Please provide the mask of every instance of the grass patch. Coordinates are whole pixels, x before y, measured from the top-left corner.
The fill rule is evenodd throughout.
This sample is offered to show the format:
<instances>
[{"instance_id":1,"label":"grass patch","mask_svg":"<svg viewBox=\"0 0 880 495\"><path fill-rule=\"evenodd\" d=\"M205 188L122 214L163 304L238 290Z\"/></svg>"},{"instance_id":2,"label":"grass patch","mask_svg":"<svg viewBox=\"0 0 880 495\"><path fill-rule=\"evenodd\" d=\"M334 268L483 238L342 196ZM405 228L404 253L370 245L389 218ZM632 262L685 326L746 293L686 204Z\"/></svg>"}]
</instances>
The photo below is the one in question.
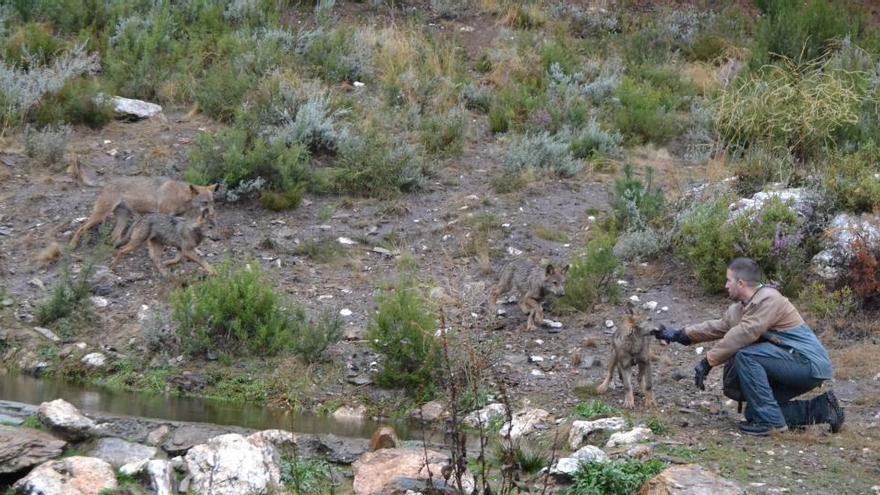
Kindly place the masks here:
<instances>
[{"instance_id":1,"label":"grass patch","mask_svg":"<svg viewBox=\"0 0 880 495\"><path fill-rule=\"evenodd\" d=\"M536 226L533 230L535 236L548 241L560 243L569 243L570 239L566 233L556 228L544 226Z\"/></svg>"},{"instance_id":2,"label":"grass patch","mask_svg":"<svg viewBox=\"0 0 880 495\"><path fill-rule=\"evenodd\" d=\"M78 273L74 274L70 271L69 263L65 262L62 266L59 278L53 287L49 299L38 306L36 313L38 322L45 325L67 319L72 324L74 319L89 320L92 315L92 308L90 300L91 290L90 280L95 268L94 262L85 264ZM60 325L66 328L70 325Z\"/></svg>"},{"instance_id":3,"label":"grass patch","mask_svg":"<svg viewBox=\"0 0 880 495\"><path fill-rule=\"evenodd\" d=\"M588 420L621 415L622 411L606 404L600 401L590 401L590 402L578 404L573 411L574 416L580 419Z\"/></svg>"},{"instance_id":4,"label":"grass patch","mask_svg":"<svg viewBox=\"0 0 880 495\"><path fill-rule=\"evenodd\" d=\"M643 483L657 475L666 468L666 464L657 460L650 460L645 462L633 461L615 461L604 463L581 464L574 476L574 484L563 493L567 495L630 495L636 492Z\"/></svg>"},{"instance_id":5,"label":"grass patch","mask_svg":"<svg viewBox=\"0 0 880 495\"><path fill-rule=\"evenodd\" d=\"M344 254L346 250L334 239L326 238L328 239L312 240L303 242L294 249L294 254L305 257L317 263L324 264L330 264Z\"/></svg>"},{"instance_id":6,"label":"grass patch","mask_svg":"<svg viewBox=\"0 0 880 495\"><path fill-rule=\"evenodd\" d=\"M287 456L282 456L280 467L282 481L287 488L298 494L319 493L332 493L333 479L331 466L323 460L303 459Z\"/></svg>"}]
</instances>

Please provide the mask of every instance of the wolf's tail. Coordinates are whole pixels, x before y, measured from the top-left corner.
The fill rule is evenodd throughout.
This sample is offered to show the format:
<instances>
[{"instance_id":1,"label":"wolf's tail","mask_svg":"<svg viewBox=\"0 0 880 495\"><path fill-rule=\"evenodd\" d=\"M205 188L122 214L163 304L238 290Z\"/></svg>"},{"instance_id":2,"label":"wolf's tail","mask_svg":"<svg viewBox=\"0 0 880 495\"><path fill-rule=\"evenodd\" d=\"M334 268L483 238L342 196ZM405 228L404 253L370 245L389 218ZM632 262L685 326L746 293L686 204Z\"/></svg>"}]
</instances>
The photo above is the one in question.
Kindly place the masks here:
<instances>
[{"instance_id":1,"label":"wolf's tail","mask_svg":"<svg viewBox=\"0 0 880 495\"><path fill-rule=\"evenodd\" d=\"M74 179L78 181L84 185L94 187L103 185L101 181L97 177L94 171L81 167L78 156L75 156L71 164L68 168L68 171Z\"/></svg>"}]
</instances>

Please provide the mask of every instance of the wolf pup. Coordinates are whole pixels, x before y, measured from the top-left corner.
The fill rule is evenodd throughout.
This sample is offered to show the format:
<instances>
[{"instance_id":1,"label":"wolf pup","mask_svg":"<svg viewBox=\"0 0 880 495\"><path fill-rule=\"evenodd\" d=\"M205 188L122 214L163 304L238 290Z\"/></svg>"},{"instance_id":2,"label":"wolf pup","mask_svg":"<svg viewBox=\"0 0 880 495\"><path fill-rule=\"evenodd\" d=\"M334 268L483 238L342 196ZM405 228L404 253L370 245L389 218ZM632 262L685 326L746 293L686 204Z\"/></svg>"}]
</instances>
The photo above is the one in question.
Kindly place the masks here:
<instances>
[{"instance_id":1,"label":"wolf pup","mask_svg":"<svg viewBox=\"0 0 880 495\"><path fill-rule=\"evenodd\" d=\"M499 282L490 290L488 302L488 310L490 315L496 315L497 300L499 296L515 288L519 307L524 314L528 316L526 330L531 331L544 322L542 303L548 295L560 297L565 295L565 277L569 267L568 265L560 270L549 264L542 268L527 260L518 260L508 264L502 271Z\"/></svg>"},{"instance_id":2,"label":"wolf pup","mask_svg":"<svg viewBox=\"0 0 880 495\"><path fill-rule=\"evenodd\" d=\"M96 201L91 214L84 224L76 230L70 242L72 248L76 247L81 236L94 226L103 222L113 213L116 217L116 224L112 233L113 242L118 244L127 225L130 212L142 214L158 213L168 215L181 215L191 211L200 212L205 209L209 210L210 219L214 221L214 208L213 193L216 188L216 184L208 186L198 186L183 182L160 177L121 177L113 179L104 186Z\"/></svg>"},{"instance_id":3,"label":"wolf pup","mask_svg":"<svg viewBox=\"0 0 880 495\"><path fill-rule=\"evenodd\" d=\"M153 262L163 276L167 276L168 272L166 267L180 262L185 258L197 263L211 275L215 274L213 268L196 253L195 249L201 242L204 236L202 229L205 224L214 225L211 215L212 210L204 208L196 218L187 218L176 216L160 214L149 214L137 220L131 227L128 242L118 250L111 264L111 270L115 271L116 266L123 256L139 248L144 242L148 243L149 254ZM170 246L178 248L176 256L170 260L163 262L161 258L162 246Z\"/></svg>"},{"instance_id":4,"label":"wolf pup","mask_svg":"<svg viewBox=\"0 0 880 495\"><path fill-rule=\"evenodd\" d=\"M613 350L609 362L609 369L605 379L596 389L598 394L606 393L613 380L613 372L617 369L625 390L624 408L634 408L634 395L631 380L631 369L634 364L638 365L642 391L645 397L645 406L650 407L656 406L652 389L652 378L650 352L651 330L643 320L643 316L636 314L634 305L628 302L627 309L628 314L625 318L623 325L616 330L611 341Z\"/></svg>"}]
</instances>

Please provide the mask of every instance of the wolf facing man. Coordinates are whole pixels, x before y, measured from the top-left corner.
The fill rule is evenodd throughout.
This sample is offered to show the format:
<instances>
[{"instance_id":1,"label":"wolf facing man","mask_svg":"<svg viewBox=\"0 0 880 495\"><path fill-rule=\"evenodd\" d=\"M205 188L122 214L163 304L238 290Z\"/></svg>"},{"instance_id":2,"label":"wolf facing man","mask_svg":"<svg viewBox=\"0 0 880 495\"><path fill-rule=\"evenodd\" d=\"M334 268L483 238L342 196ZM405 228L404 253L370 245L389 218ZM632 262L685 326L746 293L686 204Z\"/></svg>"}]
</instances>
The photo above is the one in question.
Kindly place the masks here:
<instances>
[{"instance_id":1,"label":"wolf facing man","mask_svg":"<svg viewBox=\"0 0 880 495\"><path fill-rule=\"evenodd\" d=\"M653 334L659 340L687 345L716 340L720 340L695 367L695 385L704 390L704 381L711 369L725 363L725 395L746 402L745 421L738 426L743 435L762 436L812 424L829 424L833 433L839 432L844 420L844 412L833 392L828 391L809 400L791 400L815 388L832 378L832 367L828 352L789 300L773 288L760 283L761 271L757 264L749 258L737 258L727 266L725 287L733 302L721 319L712 320L678 329L662 325Z\"/></svg>"}]
</instances>

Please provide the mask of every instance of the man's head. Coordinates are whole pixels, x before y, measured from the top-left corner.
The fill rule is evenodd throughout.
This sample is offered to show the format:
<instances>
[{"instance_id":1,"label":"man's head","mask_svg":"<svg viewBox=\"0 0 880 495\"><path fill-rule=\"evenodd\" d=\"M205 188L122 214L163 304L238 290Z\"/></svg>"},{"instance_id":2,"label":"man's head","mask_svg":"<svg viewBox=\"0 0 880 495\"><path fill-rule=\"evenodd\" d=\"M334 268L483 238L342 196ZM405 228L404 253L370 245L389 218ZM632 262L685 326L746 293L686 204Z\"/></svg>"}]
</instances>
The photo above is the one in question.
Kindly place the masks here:
<instances>
[{"instance_id":1,"label":"man's head","mask_svg":"<svg viewBox=\"0 0 880 495\"><path fill-rule=\"evenodd\" d=\"M728 266L726 273L726 282L725 287L728 291L729 297L735 301L746 301L751 298L757 288L761 275L761 271L759 267L751 258L735 258Z\"/></svg>"}]
</instances>

